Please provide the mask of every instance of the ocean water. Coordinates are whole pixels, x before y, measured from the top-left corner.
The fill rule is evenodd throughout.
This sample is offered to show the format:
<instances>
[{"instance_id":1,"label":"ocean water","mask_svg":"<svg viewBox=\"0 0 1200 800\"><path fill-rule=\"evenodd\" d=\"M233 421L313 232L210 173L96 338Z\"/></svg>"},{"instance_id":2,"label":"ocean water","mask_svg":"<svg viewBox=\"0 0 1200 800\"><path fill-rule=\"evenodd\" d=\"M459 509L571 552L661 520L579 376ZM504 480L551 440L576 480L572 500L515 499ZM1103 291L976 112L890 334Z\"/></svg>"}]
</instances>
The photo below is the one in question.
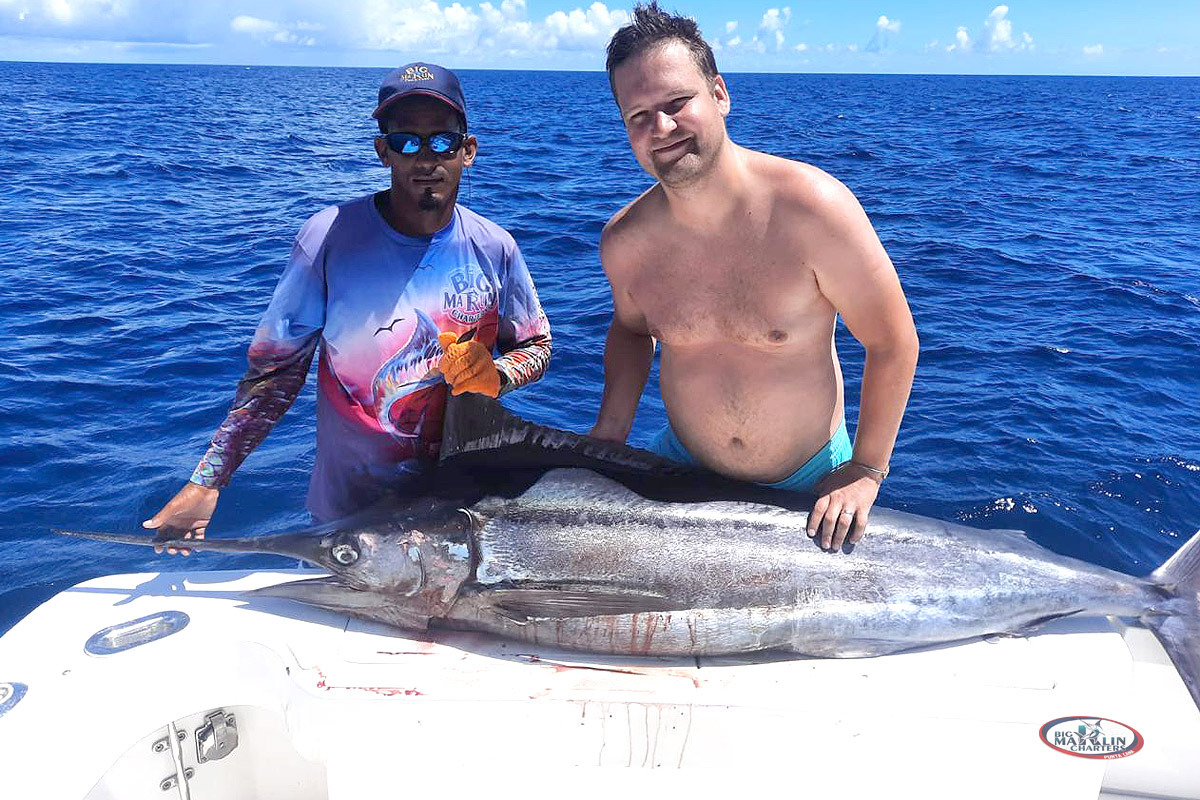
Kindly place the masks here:
<instances>
[{"instance_id":1,"label":"ocean water","mask_svg":"<svg viewBox=\"0 0 1200 800\"><path fill-rule=\"evenodd\" d=\"M1138 575L1151 571L1200 525L1200 79L753 75L732 74L730 133L741 144L818 165L846 183L859 197L899 270L922 339L921 361L881 505L985 527L1017 528L1051 549ZM279 566L271 557L210 555L168 564L147 551L60 538L52 526L133 531L185 481L224 414L244 365L244 350L301 223L324 206L384 188L388 177L372 157L370 112L382 70L0 63L0 537L0 631L56 590L104 573L183 568ZM468 72L461 74L481 152L460 199L512 231L531 266L554 331L554 363L543 382L506 398L510 408L534 420L583 433L592 424L602 385L601 355L610 306L596 248L605 219L651 183L630 155L603 73ZM210 535L249 535L301 523L313 438L314 397L311 385L224 492ZM852 428L863 352L843 330L839 334ZM631 439L642 444L665 421L654 375Z\"/></svg>"}]
</instances>

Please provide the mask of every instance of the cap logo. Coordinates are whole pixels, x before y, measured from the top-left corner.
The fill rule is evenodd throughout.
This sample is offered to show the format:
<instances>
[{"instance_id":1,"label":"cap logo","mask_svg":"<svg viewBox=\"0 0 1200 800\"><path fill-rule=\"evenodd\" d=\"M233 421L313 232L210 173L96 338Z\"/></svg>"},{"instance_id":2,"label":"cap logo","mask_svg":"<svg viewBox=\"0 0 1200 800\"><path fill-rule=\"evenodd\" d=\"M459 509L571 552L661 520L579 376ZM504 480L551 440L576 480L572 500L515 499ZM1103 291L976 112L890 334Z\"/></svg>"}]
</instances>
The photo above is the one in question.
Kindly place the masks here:
<instances>
[{"instance_id":1,"label":"cap logo","mask_svg":"<svg viewBox=\"0 0 1200 800\"><path fill-rule=\"evenodd\" d=\"M401 79L405 82L418 82L422 81L433 80L434 77L430 70L425 65L414 65L406 68Z\"/></svg>"}]
</instances>

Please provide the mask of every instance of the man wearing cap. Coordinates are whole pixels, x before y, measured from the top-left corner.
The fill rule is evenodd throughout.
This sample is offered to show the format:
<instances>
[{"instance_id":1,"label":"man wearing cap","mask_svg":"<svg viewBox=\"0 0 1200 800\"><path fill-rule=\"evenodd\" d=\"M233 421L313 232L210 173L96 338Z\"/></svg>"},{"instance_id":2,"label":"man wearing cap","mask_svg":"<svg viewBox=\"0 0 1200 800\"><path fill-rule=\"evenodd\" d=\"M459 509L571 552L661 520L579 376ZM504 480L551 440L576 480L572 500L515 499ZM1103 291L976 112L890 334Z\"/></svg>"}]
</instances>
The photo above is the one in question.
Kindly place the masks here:
<instances>
[{"instance_id":1,"label":"man wearing cap","mask_svg":"<svg viewBox=\"0 0 1200 800\"><path fill-rule=\"evenodd\" d=\"M511 234L456 202L461 174L476 159L477 141L467 133L466 102L455 74L434 64L413 63L388 74L378 91L376 153L391 174L390 189L322 210L306 222L296 238L289 261L248 349L248 370L238 386L234 403L188 483L144 525L170 537L202 538L223 485L290 406L305 381L313 356L318 353L317 452L307 506L317 522L339 518L370 506L387 490L400 488L438 458L447 393L477 392L493 397L541 378L552 351L550 329L526 265Z\"/></svg>"}]
</instances>

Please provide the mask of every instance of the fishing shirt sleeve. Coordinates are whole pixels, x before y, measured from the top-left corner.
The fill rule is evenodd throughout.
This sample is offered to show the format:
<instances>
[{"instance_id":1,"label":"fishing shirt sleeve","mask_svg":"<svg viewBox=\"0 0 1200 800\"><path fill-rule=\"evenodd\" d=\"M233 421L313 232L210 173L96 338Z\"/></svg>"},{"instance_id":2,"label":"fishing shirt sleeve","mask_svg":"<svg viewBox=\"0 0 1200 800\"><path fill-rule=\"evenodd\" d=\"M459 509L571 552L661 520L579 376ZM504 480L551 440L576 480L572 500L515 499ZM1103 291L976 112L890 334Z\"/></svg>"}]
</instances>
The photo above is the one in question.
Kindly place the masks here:
<instances>
[{"instance_id":1,"label":"fishing shirt sleeve","mask_svg":"<svg viewBox=\"0 0 1200 800\"><path fill-rule=\"evenodd\" d=\"M326 290L323 272L315 261L328 227L324 212L309 220L296 238L289 261L277 285L268 308L255 332L247 353L248 368L238 385L232 406L190 479L193 483L212 488L224 487L245 458L266 436L291 405L304 384L324 326Z\"/></svg>"},{"instance_id":2,"label":"fishing shirt sleeve","mask_svg":"<svg viewBox=\"0 0 1200 800\"><path fill-rule=\"evenodd\" d=\"M515 242L511 242L505 253L506 267L499 305L499 320L496 345L502 355L494 361L503 378L501 392L504 393L524 386L541 378L548 366L551 354L551 335L549 323L540 303L533 281L523 257Z\"/></svg>"}]
</instances>

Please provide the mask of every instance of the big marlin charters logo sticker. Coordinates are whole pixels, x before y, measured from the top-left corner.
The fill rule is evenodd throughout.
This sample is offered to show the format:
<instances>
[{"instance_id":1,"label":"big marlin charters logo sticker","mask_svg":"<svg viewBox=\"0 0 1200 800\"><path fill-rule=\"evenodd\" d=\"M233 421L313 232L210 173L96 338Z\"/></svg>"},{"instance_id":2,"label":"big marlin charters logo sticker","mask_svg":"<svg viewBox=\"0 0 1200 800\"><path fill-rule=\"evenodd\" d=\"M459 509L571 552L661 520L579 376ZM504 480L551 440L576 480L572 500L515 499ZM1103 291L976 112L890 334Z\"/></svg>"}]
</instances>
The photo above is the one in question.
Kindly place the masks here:
<instances>
[{"instance_id":1,"label":"big marlin charters logo sticker","mask_svg":"<svg viewBox=\"0 0 1200 800\"><path fill-rule=\"evenodd\" d=\"M447 284L443 294L443 309L452 319L461 324L472 325L477 323L487 311L496 305L497 291L490 278L476 264L470 264L449 274Z\"/></svg>"},{"instance_id":2,"label":"big marlin charters logo sticker","mask_svg":"<svg viewBox=\"0 0 1200 800\"><path fill-rule=\"evenodd\" d=\"M1104 718L1075 716L1055 719L1044 724L1039 731L1042 741L1056 751L1077 757L1093 759L1115 759L1127 757L1139 751L1144 746L1144 739L1135 729L1117 721Z\"/></svg>"}]
</instances>

